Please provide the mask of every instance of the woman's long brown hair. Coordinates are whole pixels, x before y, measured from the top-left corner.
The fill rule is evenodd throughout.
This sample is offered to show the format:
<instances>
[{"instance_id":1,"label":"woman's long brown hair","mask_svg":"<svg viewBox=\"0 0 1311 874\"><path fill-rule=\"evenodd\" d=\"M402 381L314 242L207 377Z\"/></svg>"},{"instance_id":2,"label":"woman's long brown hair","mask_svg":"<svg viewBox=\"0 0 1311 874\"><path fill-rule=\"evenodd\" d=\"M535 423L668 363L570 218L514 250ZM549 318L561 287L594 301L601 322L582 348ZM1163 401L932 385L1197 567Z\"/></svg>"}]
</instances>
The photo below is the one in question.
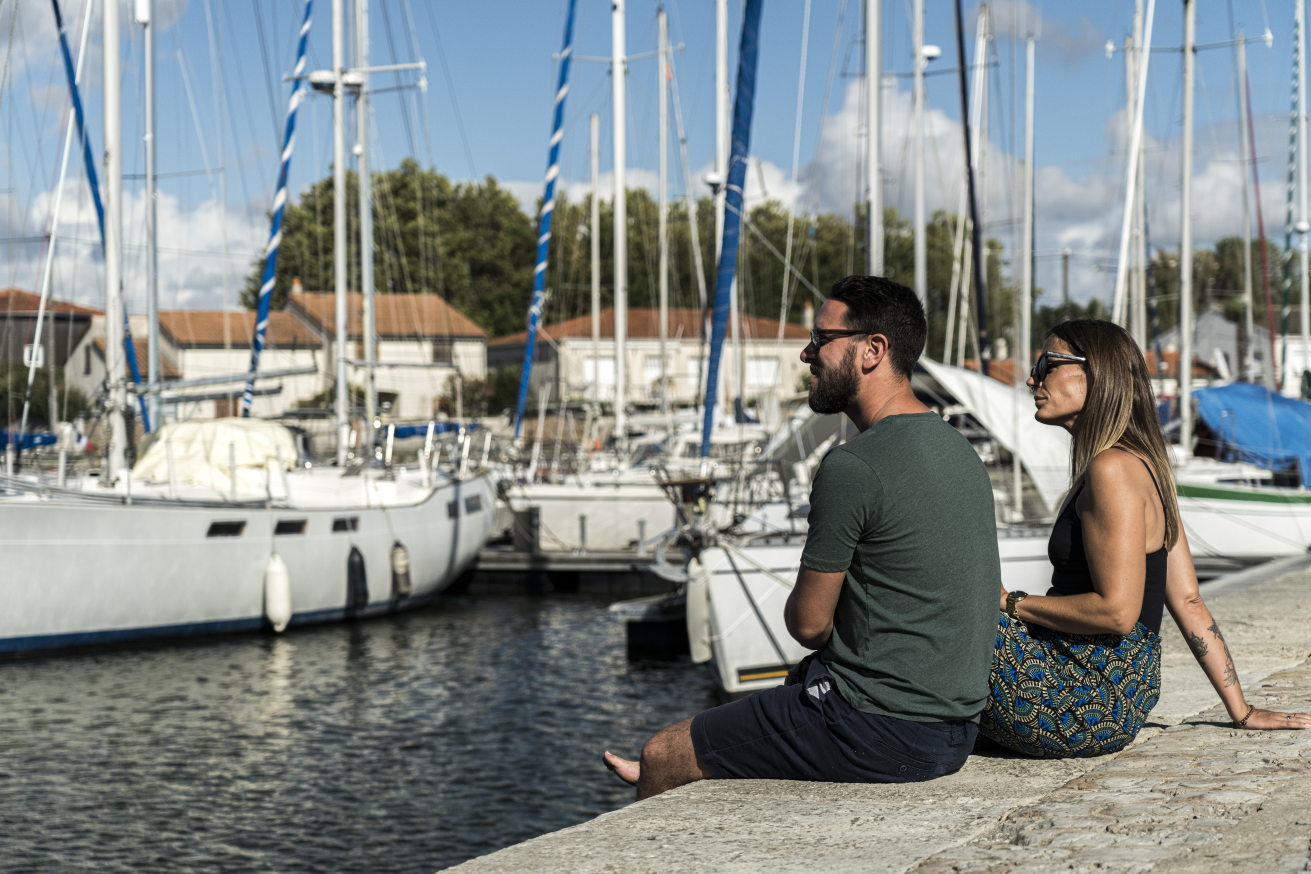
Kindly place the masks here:
<instances>
[{"instance_id":1,"label":"woman's long brown hair","mask_svg":"<svg viewBox=\"0 0 1311 874\"><path fill-rule=\"evenodd\" d=\"M1179 536L1180 520L1169 450L1159 418L1145 357L1126 330L1110 322L1094 319L1074 319L1057 324L1046 335L1063 341L1078 355L1088 360L1081 365L1087 377L1087 393L1071 447L1071 486L1083 480L1091 460L1107 449L1118 446L1144 459L1151 467L1160 490L1166 521L1166 544L1172 549Z\"/></svg>"}]
</instances>

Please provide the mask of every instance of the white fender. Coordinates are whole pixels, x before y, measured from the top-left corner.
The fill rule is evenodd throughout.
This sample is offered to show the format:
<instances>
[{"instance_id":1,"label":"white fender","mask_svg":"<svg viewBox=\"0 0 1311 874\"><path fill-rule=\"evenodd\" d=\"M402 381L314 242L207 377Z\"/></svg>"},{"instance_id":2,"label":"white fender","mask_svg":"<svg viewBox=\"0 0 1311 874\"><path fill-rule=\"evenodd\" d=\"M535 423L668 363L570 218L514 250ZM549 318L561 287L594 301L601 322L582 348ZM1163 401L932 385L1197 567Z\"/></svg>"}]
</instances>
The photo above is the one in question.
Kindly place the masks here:
<instances>
[{"instance_id":1,"label":"white fender","mask_svg":"<svg viewBox=\"0 0 1311 874\"><path fill-rule=\"evenodd\" d=\"M688 637L692 662L698 664L710 661L713 655L711 644L710 611L708 573L699 559L694 559L689 566L689 577L686 587L686 617Z\"/></svg>"},{"instance_id":2,"label":"white fender","mask_svg":"<svg viewBox=\"0 0 1311 874\"><path fill-rule=\"evenodd\" d=\"M264 613L275 632L282 632L287 626L292 616L292 606L289 571L285 563L279 555L275 553L270 556L264 575Z\"/></svg>"}]
</instances>

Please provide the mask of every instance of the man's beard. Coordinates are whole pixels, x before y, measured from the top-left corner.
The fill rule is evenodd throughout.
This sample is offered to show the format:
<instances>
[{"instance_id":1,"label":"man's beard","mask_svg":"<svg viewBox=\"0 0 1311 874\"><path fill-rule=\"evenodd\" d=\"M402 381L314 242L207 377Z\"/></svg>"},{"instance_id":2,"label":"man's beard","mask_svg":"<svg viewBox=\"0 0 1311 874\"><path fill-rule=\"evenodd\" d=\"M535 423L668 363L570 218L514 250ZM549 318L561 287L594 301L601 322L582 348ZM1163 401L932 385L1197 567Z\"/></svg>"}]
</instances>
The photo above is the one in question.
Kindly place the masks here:
<instances>
[{"instance_id":1,"label":"man's beard","mask_svg":"<svg viewBox=\"0 0 1311 874\"><path fill-rule=\"evenodd\" d=\"M856 347L852 346L840 362L835 368L821 367L815 375L816 381L814 386L810 389L808 402L811 409L818 414L833 414L842 412L848 408L858 392L859 386L859 376L855 364L855 355Z\"/></svg>"}]
</instances>

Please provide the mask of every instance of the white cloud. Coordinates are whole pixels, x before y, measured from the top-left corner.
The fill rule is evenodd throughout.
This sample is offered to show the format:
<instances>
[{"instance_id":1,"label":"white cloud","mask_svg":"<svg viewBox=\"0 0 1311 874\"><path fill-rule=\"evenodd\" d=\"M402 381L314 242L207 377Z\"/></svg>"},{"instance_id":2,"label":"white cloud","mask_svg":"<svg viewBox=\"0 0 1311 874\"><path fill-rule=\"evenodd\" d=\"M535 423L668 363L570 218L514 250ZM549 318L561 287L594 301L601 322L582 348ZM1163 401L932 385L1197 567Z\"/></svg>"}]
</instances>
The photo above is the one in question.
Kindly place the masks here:
<instances>
[{"instance_id":1,"label":"white cloud","mask_svg":"<svg viewBox=\"0 0 1311 874\"><path fill-rule=\"evenodd\" d=\"M246 211L229 205L226 211L228 257L223 258L223 216L212 199L184 209L170 194L158 194L160 308L220 308L225 300L224 260L227 264L227 304L235 307L253 259L261 252L268 232L261 210ZM66 184L57 243L53 285L54 297L100 308L104 307L103 260L99 244L99 231L93 207L81 179L70 179ZM146 298L144 196L139 192L126 192L124 203L124 287L130 312L145 312ZM22 288L36 290L42 268L42 247L36 243L14 248L6 280ZM44 231L54 192L50 190L35 198L25 218L28 230ZM11 219L24 220L10 209Z\"/></svg>"}]
</instances>

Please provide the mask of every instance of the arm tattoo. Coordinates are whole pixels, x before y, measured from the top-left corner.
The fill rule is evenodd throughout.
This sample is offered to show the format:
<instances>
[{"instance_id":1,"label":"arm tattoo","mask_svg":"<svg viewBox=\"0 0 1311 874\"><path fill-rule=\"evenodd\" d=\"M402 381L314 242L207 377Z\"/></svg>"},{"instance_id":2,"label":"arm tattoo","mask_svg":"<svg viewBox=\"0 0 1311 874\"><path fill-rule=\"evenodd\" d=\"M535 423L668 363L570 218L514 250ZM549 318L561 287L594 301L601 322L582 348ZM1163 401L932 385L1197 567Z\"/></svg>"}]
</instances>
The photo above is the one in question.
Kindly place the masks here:
<instances>
[{"instance_id":1,"label":"arm tattoo","mask_svg":"<svg viewBox=\"0 0 1311 874\"><path fill-rule=\"evenodd\" d=\"M1205 642L1199 635L1191 631L1185 640L1194 654L1199 659L1207 655L1209 648Z\"/></svg>"},{"instance_id":2,"label":"arm tattoo","mask_svg":"<svg viewBox=\"0 0 1311 874\"><path fill-rule=\"evenodd\" d=\"M1211 631L1214 635L1221 643L1224 649L1225 657L1225 666L1223 674L1223 686L1227 688L1236 684L1238 680L1235 667L1231 657L1230 651L1217 624L1219 623L1214 623L1206 629Z\"/></svg>"}]
</instances>

